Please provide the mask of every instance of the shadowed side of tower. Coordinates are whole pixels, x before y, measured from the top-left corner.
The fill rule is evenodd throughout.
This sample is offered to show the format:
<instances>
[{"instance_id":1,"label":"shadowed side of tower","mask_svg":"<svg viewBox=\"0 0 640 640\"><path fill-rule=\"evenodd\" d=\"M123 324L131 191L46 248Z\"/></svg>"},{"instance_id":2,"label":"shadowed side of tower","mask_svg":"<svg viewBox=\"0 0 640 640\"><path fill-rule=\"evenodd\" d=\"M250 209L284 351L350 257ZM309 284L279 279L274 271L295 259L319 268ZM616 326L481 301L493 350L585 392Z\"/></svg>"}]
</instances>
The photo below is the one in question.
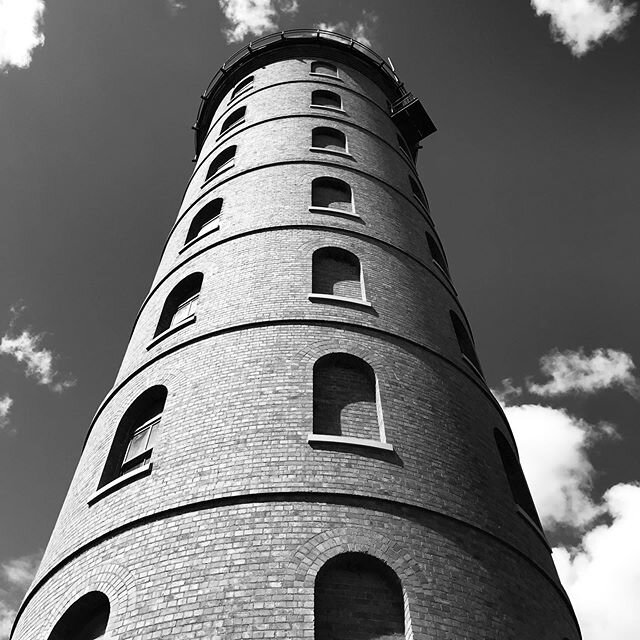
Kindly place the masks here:
<instances>
[{"instance_id":1,"label":"shadowed side of tower","mask_svg":"<svg viewBox=\"0 0 640 640\"><path fill-rule=\"evenodd\" d=\"M415 165L418 142L435 129L419 101L406 92L389 65L364 46L330 32L294 31L263 38L230 59L207 88L196 124L196 163L152 286L140 309L116 382L95 416L80 461L40 569L20 611L12 637L21 640L164 638L306 638L310 640L512 638L527 640L578 640L580 632L557 575L519 464L513 438L503 414L484 382L469 326L448 273L448 266Z\"/></svg>"}]
</instances>

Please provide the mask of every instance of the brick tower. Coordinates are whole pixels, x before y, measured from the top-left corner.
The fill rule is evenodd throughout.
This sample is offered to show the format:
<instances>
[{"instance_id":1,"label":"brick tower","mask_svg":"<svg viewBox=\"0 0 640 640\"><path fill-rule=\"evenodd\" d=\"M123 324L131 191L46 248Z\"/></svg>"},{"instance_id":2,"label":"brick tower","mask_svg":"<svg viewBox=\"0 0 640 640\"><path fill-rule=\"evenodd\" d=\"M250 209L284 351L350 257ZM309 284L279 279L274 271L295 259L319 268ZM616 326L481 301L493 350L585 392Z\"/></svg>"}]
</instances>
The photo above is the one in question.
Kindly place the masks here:
<instances>
[{"instance_id":1,"label":"brick tower","mask_svg":"<svg viewBox=\"0 0 640 640\"><path fill-rule=\"evenodd\" d=\"M196 125L196 164L150 291L141 305L117 380L95 415L73 480L38 574L16 618L14 640L288 639L293 640L578 640L581 634L561 585L519 464L515 444L504 415L486 385L416 169L418 142L435 130L421 103L406 92L390 65L365 46L331 32L291 31L262 38L233 56L214 77L203 98Z\"/></svg>"}]
</instances>

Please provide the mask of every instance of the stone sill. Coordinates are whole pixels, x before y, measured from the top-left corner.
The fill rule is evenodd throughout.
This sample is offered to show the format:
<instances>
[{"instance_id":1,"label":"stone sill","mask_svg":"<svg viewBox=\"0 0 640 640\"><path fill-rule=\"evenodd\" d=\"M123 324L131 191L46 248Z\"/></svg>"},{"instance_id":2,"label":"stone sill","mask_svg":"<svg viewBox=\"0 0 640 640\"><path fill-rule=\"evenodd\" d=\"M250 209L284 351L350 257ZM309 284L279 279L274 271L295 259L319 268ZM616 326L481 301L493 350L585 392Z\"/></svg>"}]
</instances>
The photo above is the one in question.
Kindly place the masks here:
<instances>
[{"instance_id":1,"label":"stone sill","mask_svg":"<svg viewBox=\"0 0 640 640\"><path fill-rule=\"evenodd\" d=\"M311 70L310 75L312 76L325 78L329 78L340 82L343 82L341 78L339 76L317 72L312 72Z\"/></svg>"},{"instance_id":2,"label":"stone sill","mask_svg":"<svg viewBox=\"0 0 640 640\"><path fill-rule=\"evenodd\" d=\"M313 146L308 149L313 152L324 153L352 159L354 159L352 155L346 151L342 151L330 149L322 147L313 147Z\"/></svg>"},{"instance_id":3,"label":"stone sill","mask_svg":"<svg viewBox=\"0 0 640 640\"><path fill-rule=\"evenodd\" d=\"M346 445L356 447L370 448L393 452L394 450L393 446L387 443L376 440L343 436L309 433L306 440L310 444L333 444Z\"/></svg>"},{"instance_id":4,"label":"stone sill","mask_svg":"<svg viewBox=\"0 0 640 640\"><path fill-rule=\"evenodd\" d=\"M327 294L312 293L308 295L309 300L313 302L323 302L334 303L350 305L358 307L363 307L371 309L373 308L371 303L365 300Z\"/></svg>"},{"instance_id":5,"label":"stone sill","mask_svg":"<svg viewBox=\"0 0 640 640\"><path fill-rule=\"evenodd\" d=\"M327 110L336 113L341 113L346 115L346 113L343 108L331 107L333 106L326 105L322 105L312 104L311 103L310 108L323 110Z\"/></svg>"},{"instance_id":6,"label":"stone sill","mask_svg":"<svg viewBox=\"0 0 640 640\"><path fill-rule=\"evenodd\" d=\"M362 220L361 216L352 211L348 211L329 207L325 207L311 206L308 210L313 213L319 213L336 214L345 216L359 220Z\"/></svg>"},{"instance_id":7,"label":"stone sill","mask_svg":"<svg viewBox=\"0 0 640 640\"><path fill-rule=\"evenodd\" d=\"M152 469L152 463L150 460L146 465L132 470L120 476L97 490L89 499L86 503L90 506L94 504L107 495L138 478L146 476L150 474Z\"/></svg>"},{"instance_id":8,"label":"stone sill","mask_svg":"<svg viewBox=\"0 0 640 640\"><path fill-rule=\"evenodd\" d=\"M225 172L229 170L235 166L235 162L231 162L224 165L213 175L209 178L202 184L200 188L202 189L211 183L215 179Z\"/></svg>"},{"instance_id":9,"label":"stone sill","mask_svg":"<svg viewBox=\"0 0 640 640\"><path fill-rule=\"evenodd\" d=\"M175 325L170 327L160 334L154 337L154 338L148 345L145 349L149 350L155 346L169 336L187 326L196 322L196 314L191 314L179 323Z\"/></svg>"},{"instance_id":10,"label":"stone sill","mask_svg":"<svg viewBox=\"0 0 640 640\"><path fill-rule=\"evenodd\" d=\"M242 119L238 121L233 124L223 132L219 134L218 138L217 138L216 142L218 142L230 132L232 131L241 125L245 123L245 118L242 118Z\"/></svg>"},{"instance_id":11,"label":"stone sill","mask_svg":"<svg viewBox=\"0 0 640 640\"><path fill-rule=\"evenodd\" d=\"M187 243L180 249L178 253L181 254L186 251L199 241L211 234L219 230L220 226L219 224L211 228L204 233L195 237Z\"/></svg>"}]
</instances>

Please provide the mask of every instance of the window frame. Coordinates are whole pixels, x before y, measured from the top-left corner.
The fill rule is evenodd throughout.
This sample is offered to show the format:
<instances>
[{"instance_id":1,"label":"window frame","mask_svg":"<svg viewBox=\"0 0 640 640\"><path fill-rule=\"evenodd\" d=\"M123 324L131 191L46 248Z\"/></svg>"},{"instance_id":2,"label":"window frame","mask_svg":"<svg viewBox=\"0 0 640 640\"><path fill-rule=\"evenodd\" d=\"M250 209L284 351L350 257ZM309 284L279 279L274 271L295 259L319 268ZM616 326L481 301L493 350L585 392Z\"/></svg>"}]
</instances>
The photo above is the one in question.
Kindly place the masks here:
<instances>
[{"instance_id":1,"label":"window frame","mask_svg":"<svg viewBox=\"0 0 640 640\"><path fill-rule=\"evenodd\" d=\"M255 77L252 73L251 75L247 76L238 82L234 87L231 92L228 104L232 103L239 97L243 95L247 92L253 88ZM249 81L246 85L241 87L243 83L247 82L247 80Z\"/></svg>"},{"instance_id":2,"label":"window frame","mask_svg":"<svg viewBox=\"0 0 640 640\"><path fill-rule=\"evenodd\" d=\"M316 89L312 90L310 108L326 110L341 113L345 113L343 106L343 100L341 95L335 92L324 89ZM336 107L336 106L317 104L313 102L314 94L319 94L317 93L322 93L338 97L339 104L340 106Z\"/></svg>"},{"instance_id":3,"label":"window frame","mask_svg":"<svg viewBox=\"0 0 640 640\"><path fill-rule=\"evenodd\" d=\"M225 171L235 166L235 162L237 150L237 145L230 145L218 153L209 164L204 182L202 183L201 188L203 188L215 178ZM211 173L211 168L218 158L230 149L233 149L233 155L221 165L216 168L215 172Z\"/></svg>"},{"instance_id":4,"label":"window frame","mask_svg":"<svg viewBox=\"0 0 640 640\"><path fill-rule=\"evenodd\" d=\"M247 109L246 106L240 106L229 114L222 123L218 139L220 139L233 130L246 122L246 113ZM238 118L234 120L231 119L238 114L241 114ZM228 120L232 120L230 124Z\"/></svg>"},{"instance_id":5,"label":"window frame","mask_svg":"<svg viewBox=\"0 0 640 640\"><path fill-rule=\"evenodd\" d=\"M338 80L342 80L339 74L339 67L331 62L327 62L323 60L316 59L316 60L311 61L310 68L310 75L321 77L330 78ZM317 65L320 64L332 67L335 69L335 74L331 74L324 72L314 71L314 65Z\"/></svg>"},{"instance_id":6,"label":"window frame","mask_svg":"<svg viewBox=\"0 0 640 640\"><path fill-rule=\"evenodd\" d=\"M353 219L362 220L361 216L356 212L354 191L350 184L341 179L330 176L318 176L312 179L311 184L311 204L309 207L309 211L313 213L318 213L340 215L346 216ZM347 186L349 190L351 210L349 210L332 207L326 207L313 204L313 195L314 183L320 180L327 180L341 183Z\"/></svg>"},{"instance_id":7,"label":"window frame","mask_svg":"<svg viewBox=\"0 0 640 640\"><path fill-rule=\"evenodd\" d=\"M161 412L135 429L128 441L120 470L120 477L142 466L150 460L162 415ZM146 431L147 433L144 449L129 458L129 454L132 443L136 437Z\"/></svg>"},{"instance_id":8,"label":"window frame","mask_svg":"<svg viewBox=\"0 0 640 640\"><path fill-rule=\"evenodd\" d=\"M349 151L347 134L335 127L330 127L322 125L323 126L314 127L311 132L312 138L311 145L309 149L311 152L324 153L346 157L353 158L352 154ZM329 132L337 134L336 138L340 136L344 141L344 147L335 149L327 147L318 146L314 145L314 134L319 135L330 135L327 133L318 133L322 130L324 132Z\"/></svg>"}]
</instances>

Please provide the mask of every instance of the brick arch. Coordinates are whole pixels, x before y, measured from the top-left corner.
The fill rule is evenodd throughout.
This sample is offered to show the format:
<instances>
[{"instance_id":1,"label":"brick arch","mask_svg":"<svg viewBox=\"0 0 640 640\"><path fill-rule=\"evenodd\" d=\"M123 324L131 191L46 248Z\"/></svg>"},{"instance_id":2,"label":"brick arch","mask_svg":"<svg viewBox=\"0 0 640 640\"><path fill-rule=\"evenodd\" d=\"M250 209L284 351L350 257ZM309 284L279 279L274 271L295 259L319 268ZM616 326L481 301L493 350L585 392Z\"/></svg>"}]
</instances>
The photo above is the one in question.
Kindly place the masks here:
<instances>
[{"instance_id":1,"label":"brick arch","mask_svg":"<svg viewBox=\"0 0 640 640\"><path fill-rule=\"evenodd\" d=\"M417 574L421 577L423 585L428 579L422 575L421 567L411 559L410 549L376 531L367 528L350 526L327 530L314 536L298 547L292 556L290 563L291 576L295 588L305 592L313 599L316 576L324 564L331 559L344 553L362 553L373 557L383 562L397 575L402 586L404 602L406 640L414 640L411 622L411 610L415 605L415 600L411 595L411 583Z\"/></svg>"},{"instance_id":2,"label":"brick arch","mask_svg":"<svg viewBox=\"0 0 640 640\"><path fill-rule=\"evenodd\" d=\"M82 570L82 581L77 581L72 579L64 580L64 570L58 578L67 585L64 597L51 597L51 604L43 621L42 629L46 631L44 638L48 637L56 624L67 610L84 595L93 591L102 592L109 599L110 611L108 628L113 628L119 619L135 608L137 598L135 577L132 572L121 565L113 564L99 564L86 569L75 567ZM120 635L110 632L108 640L120 640Z\"/></svg>"}]
</instances>

